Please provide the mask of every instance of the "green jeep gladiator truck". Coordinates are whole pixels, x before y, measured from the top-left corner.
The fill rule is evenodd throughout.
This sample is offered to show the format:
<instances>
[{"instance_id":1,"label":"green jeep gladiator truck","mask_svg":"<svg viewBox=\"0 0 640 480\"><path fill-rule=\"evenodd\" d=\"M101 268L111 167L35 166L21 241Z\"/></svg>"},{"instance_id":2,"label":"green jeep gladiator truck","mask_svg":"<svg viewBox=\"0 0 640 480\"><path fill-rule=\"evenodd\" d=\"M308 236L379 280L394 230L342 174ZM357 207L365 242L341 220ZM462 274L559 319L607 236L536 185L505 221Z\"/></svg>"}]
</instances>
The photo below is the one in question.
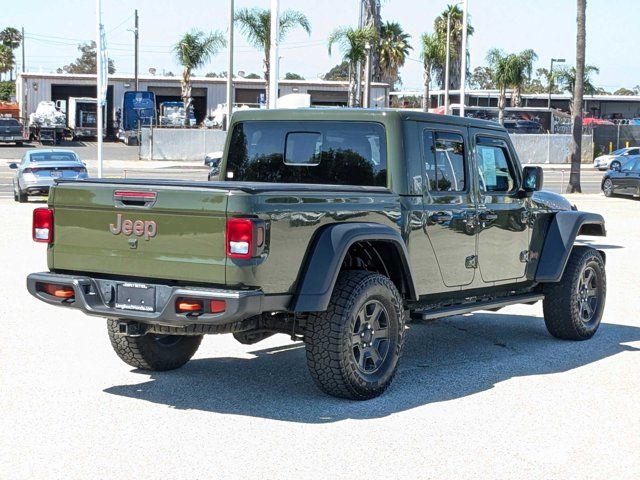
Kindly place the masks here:
<instances>
[{"instance_id":1,"label":"green jeep gladiator truck","mask_svg":"<svg viewBox=\"0 0 640 480\"><path fill-rule=\"evenodd\" d=\"M544 320L551 336L579 341L594 336L602 317L606 291L604 252L574 243L578 235L605 236L604 219L599 215L578 211L562 196L540 191L543 171L538 167L521 167L506 130L496 123L464 118L394 110L307 109L238 112L233 115L217 182L197 182L97 179L58 181L51 190L47 207L34 210L33 240L48 243L48 272L28 275L28 292L42 301L107 319L108 333L114 350L128 365L147 370L172 370L185 364L194 355L204 334L232 333L239 342L250 345L278 332L305 342L308 367L316 384L329 395L362 400L380 395L391 382L401 357L407 322L543 301Z\"/></svg>"}]
</instances>

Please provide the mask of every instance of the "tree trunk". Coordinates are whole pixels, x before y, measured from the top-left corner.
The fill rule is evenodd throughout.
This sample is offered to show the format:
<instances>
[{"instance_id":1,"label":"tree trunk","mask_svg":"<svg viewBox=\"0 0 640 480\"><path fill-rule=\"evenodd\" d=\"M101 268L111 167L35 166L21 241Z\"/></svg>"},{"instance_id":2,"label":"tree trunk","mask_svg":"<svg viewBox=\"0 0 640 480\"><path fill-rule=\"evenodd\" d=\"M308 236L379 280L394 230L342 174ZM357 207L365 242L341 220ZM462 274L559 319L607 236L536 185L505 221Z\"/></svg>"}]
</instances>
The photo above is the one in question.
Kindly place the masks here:
<instances>
[{"instance_id":1,"label":"tree trunk","mask_svg":"<svg viewBox=\"0 0 640 480\"><path fill-rule=\"evenodd\" d=\"M184 68L182 76L182 98L184 106L185 114L184 125L185 127L189 126L189 110L192 102L191 93L191 85L190 81L191 73L190 69Z\"/></svg>"},{"instance_id":2,"label":"tree trunk","mask_svg":"<svg viewBox=\"0 0 640 480\"><path fill-rule=\"evenodd\" d=\"M356 83L357 81L357 77L356 73L357 67L355 63L351 63L349 70L349 76L348 99L348 107L352 108L356 106L356 97L357 87Z\"/></svg>"},{"instance_id":3,"label":"tree trunk","mask_svg":"<svg viewBox=\"0 0 640 480\"><path fill-rule=\"evenodd\" d=\"M422 108L424 112L428 112L430 105L430 90L429 88L431 79L425 68L424 77L424 87L422 103Z\"/></svg>"},{"instance_id":4,"label":"tree trunk","mask_svg":"<svg viewBox=\"0 0 640 480\"><path fill-rule=\"evenodd\" d=\"M506 87L501 85L498 103L498 120L501 125L505 124L504 123L504 111L506 104Z\"/></svg>"},{"instance_id":5,"label":"tree trunk","mask_svg":"<svg viewBox=\"0 0 640 480\"><path fill-rule=\"evenodd\" d=\"M517 85L516 84L512 93L511 102L511 106L514 107L520 107L521 103L521 87Z\"/></svg>"},{"instance_id":6,"label":"tree trunk","mask_svg":"<svg viewBox=\"0 0 640 480\"><path fill-rule=\"evenodd\" d=\"M364 27L371 26L376 30L377 38L371 50L371 73L373 82L378 82L382 81L382 71L380 67L380 60L378 52L378 44L381 31L382 21L379 0L364 0Z\"/></svg>"},{"instance_id":7,"label":"tree trunk","mask_svg":"<svg viewBox=\"0 0 640 480\"><path fill-rule=\"evenodd\" d=\"M569 181L566 192L569 193L581 193L580 177L581 157L582 135L582 111L584 80L586 36L586 0L577 0L577 29L576 52L576 74L572 106L572 139L570 152L571 162L571 169Z\"/></svg>"},{"instance_id":8,"label":"tree trunk","mask_svg":"<svg viewBox=\"0 0 640 480\"><path fill-rule=\"evenodd\" d=\"M269 105L270 77L270 67L269 54L268 49L265 53L265 56L263 62L263 71L266 87L265 97L265 101L267 106Z\"/></svg>"}]
</instances>

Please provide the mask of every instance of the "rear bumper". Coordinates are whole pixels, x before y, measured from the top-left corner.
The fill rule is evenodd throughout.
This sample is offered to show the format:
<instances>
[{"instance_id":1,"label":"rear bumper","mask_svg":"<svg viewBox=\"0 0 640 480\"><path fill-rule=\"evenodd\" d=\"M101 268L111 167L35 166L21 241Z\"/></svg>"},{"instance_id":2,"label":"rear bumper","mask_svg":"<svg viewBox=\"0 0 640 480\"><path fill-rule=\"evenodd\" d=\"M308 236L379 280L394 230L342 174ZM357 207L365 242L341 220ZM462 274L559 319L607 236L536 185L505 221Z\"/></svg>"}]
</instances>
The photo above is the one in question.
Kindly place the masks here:
<instances>
[{"instance_id":1,"label":"rear bumper","mask_svg":"<svg viewBox=\"0 0 640 480\"><path fill-rule=\"evenodd\" d=\"M116 280L43 272L30 274L27 278L27 289L32 295L40 300L53 305L78 309L89 315L118 319L129 319L148 324L181 327L195 324L210 325L223 325L237 322L262 313L264 311L286 311L290 296L267 297L260 290L232 290L211 288L176 286L164 284L146 284L156 288L156 312L147 312L115 308L115 299L116 285L128 282L124 280ZM225 300L226 308L224 312L215 314L211 313L197 314L177 313L175 309L176 300L181 297L197 298L205 301L214 299ZM76 297L72 299L59 299L42 291L37 286L42 283L51 283L73 287Z\"/></svg>"}]
</instances>

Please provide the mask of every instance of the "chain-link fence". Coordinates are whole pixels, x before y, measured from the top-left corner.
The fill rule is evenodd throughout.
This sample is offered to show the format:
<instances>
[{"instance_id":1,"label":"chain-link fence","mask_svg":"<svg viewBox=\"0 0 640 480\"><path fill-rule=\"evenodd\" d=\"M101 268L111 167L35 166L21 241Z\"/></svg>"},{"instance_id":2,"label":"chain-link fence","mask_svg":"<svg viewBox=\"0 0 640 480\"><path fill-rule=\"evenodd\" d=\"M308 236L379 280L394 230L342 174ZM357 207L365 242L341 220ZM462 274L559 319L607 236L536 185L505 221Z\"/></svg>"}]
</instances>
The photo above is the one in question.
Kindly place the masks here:
<instances>
[{"instance_id":1,"label":"chain-link fence","mask_svg":"<svg viewBox=\"0 0 640 480\"><path fill-rule=\"evenodd\" d=\"M222 150L226 137L226 132L221 130L168 128L143 128L141 132L141 139L139 147L139 158L147 160L187 160L191 161L202 160L207 153Z\"/></svg>"}]
</instances>

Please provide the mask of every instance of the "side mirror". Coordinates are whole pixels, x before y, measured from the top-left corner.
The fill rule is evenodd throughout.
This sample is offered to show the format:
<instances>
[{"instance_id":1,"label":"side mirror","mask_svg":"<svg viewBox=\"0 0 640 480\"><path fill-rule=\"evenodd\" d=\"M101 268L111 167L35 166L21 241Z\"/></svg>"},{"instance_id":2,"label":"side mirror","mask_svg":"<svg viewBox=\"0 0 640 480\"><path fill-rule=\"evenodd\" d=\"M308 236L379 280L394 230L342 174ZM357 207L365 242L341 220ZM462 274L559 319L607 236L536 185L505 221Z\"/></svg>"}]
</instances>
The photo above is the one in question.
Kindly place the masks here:
<instances>
[{"instance_id":1,"label":"side mirror","mask_svg":"<svg viewBox=\"0 0 640 480\"><path fill-rule=\"evenodd\" d=\"M523 185L522 189L526 194L530 194L537 191L541 191L543 184L543 169L540 167L528 166L523 167Z\"/></svg>"},{"instance_id":2,"label":"side mirror","mask_svg":"<svg viewBox=\"0 0 640 480\"><path fill-rule=\"evenodd\" d=\"M18 164L16 163L10 163L9 166L10 169L18 169Z\"/></svg>"}]
</instances>

